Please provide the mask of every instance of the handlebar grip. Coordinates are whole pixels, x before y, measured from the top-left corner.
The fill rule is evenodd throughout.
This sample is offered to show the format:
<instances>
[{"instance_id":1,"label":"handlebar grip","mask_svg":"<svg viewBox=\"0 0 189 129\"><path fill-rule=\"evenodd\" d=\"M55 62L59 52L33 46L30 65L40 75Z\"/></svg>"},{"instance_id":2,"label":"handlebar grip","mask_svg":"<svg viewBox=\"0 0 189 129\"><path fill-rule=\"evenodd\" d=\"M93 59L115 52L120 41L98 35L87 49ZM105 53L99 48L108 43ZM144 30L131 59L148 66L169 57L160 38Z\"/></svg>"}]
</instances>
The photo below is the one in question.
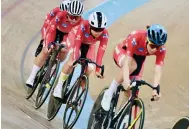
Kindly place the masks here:
<instances>
[{"instance_id":1,"label":"handlebar grip","mask_svg":"<svg viewBox=\"0 0 189 129\"><path fill-rule=\"evenodd\" d=\"M48 51L51 47L51 45L55 45L55 42L50 42L52 43L48 44Z\"/></svg>"},{"instance_id":2,"label":"handlebar grip","mask_svg":"<svg viewBox=\"0 0 189 129\"><path fill-rule=\"evenodd\" d=\"M158 96L160 92L160 85L158 85L155 89L157 90Z\"/></svg>"},{"instance_id":3,"label":"handlebar grip","mask_svg":"<svg viewBox=\"0 0 189 129\"><path fill-rule=\"evenodd\" d=\"M102 77L104 74L104 65L102 65L101 72Z\"/></svg>"}]
</instances>

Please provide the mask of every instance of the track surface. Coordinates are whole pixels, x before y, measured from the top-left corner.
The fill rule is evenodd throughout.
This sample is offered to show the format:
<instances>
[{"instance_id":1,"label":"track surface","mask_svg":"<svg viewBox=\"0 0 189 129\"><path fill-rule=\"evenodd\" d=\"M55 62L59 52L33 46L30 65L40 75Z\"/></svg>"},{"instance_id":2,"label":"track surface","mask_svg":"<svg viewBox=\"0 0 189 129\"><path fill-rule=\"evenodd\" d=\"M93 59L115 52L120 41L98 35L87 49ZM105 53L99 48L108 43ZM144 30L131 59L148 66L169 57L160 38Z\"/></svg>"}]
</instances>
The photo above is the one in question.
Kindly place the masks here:
<instances>
[{"instance_id":1,"label":"track surface","mask_svg":"<svg viewBox=\"0 0 189 129\"><path fill-rule=\"evenodd\" d=\"M90 79L90 93L93 97L95 99L97 95L103 87L109 85L111 81L118 70L112 58L112 53L115 46L120 40L128 35L132 30L139 29L144 29L146 24L161 23L167 28L168 32L167 54L165 64L161 86L162 96L161 100L158 102L150 102L151 89L145 88L141 88L141 92L140 96L144 99L146 108L146 114L145 129L169 129L180 116L187 116L189 113L189 79L188 75L189 71L189 38L188 34L189 26L189 19L188 15L189 9L189 0L152 0L148 3L147 3L141 7L136 9L115 22L109 29L110 35L110 40L104 60L104 63L106 67L104 80L98 80L92 76ZM2 84L1 88L2 92L1 94L2 100L2 128L9 129L31 129L35 128L44 129L48 129L61 128L61 122L56 119L51 122L46 121L46 108L44 107L36 111L33 107L33 100L29 101L25 100L25 91L20 78L20 64L22 55L25 48L33 36L37 33L43 22L45 14L54 7L59 4L59 0L52 1L40 0L36 2L32 0L2 0L2 59ZM25 78L27 77L32 67L33 55L32 55L40 39L38 35L28 52L26 61L24 65L25 73ZM147 59L145 66L144 79L152 83L153 78L154 56ZM89 0L84 2L87 10L100 3L100 0L92 2Z\"/></svg>"}]
</instances>

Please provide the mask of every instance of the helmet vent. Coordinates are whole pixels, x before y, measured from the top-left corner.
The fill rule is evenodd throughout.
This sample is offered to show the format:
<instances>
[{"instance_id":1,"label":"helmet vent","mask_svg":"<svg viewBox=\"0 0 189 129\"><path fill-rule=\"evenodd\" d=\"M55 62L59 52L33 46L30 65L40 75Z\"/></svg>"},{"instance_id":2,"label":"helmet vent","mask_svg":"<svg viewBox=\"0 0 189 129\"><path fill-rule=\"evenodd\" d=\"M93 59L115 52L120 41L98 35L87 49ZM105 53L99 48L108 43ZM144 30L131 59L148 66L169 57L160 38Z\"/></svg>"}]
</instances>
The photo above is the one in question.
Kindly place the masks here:
<instances>
[{"instance_id":1,"label":"helmet vent","mask_svg":"<svg viewBox=\"0 0 189 129\"><path fill-rule=\"evenodd\" d=\"M94 23L95 22L91 21L91 24L94 25Z\"/></svg>"},{"instance_id":2,"label":"helmet vent","mask_svg":"<svg viewBox=\"0 0 189 129\"><path fill-rule=\"evenodd\" d=\"M148 34L150 40L151 38L150 29L149 31L148 29Z\"/></svg>"},{"instance_id":3,"label":"helmet vent","mask_svg":"<svg viewBox=\"0 0 189 129\"><path fill-rule=\"evenodd\" d=\"M154 30L152 30L152 39L156 39Z\"/></svg>"}]
</instances>

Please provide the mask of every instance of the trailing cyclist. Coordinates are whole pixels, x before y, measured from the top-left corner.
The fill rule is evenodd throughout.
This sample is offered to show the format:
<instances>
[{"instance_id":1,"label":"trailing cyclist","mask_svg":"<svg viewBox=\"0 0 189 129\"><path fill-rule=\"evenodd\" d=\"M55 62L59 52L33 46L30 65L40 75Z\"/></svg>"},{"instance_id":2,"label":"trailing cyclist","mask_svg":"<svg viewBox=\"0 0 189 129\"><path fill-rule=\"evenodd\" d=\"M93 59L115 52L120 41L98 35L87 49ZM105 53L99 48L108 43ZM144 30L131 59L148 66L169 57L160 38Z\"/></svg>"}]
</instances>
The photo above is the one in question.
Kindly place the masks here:
<instances>
[{"instance_id":1,"label":"trailing cyclist","mask_svg":"<svg viewBox=\"0 0 189 129\"><path fill-rule=\"evenodd\" d=\"M65 43L67 35L71 30L74 27L80 24L83 19L81 16L83 14L84 8L83 4L78 0L72 0L70 4L68 10L69 11L62 11L57 14L55 18L52 19L49 26L48 27L48 31L45 37L42 50L38 56L35 59L31 74L30 75L26 82L26 85L31 88L33 87L34 80L37 73L43 65L45 62L53 46L50 47L50 49L49 49L49 45L52 41L53 42ZM66 45L66 50L65 48L61 50L60 55L60 60L62 61L66 58L68 51L71 47L72 46L68 44L64 44Z\"/></svg>"},{"instance_id":2,"label":"trailing cyclist","mask_svg":"<svg viewBox=\"0 0 189 129\"><path fill-rule=\"evenodd\" d=\"M47 28L53 18L55 18L56 15L60 12L65 10L66 12L68 8L71 1L69 0L65 0L61 2L59 7L56 7L52 10L46 15L45 20L41 29L41 32L42 38L39 45L38 46L35 53L36 58L37 56L41 51L43 47L43 43L47 30Z\"/></svg>"},{"instance_id":3,"label":"trailing cyclist","mask_svg":"<svg viewBox=\"0 0 189 129\"><path fill-rule=\"evenodd\" d=\"M167 40L167 32L163 26L158 24L154 24L150 26L147 26L147 30L140 30L134 31L130 34L129 34L127 38L117 45L114 51L113 56L114 60L116 64L120 69L120 74L112 81L110 86L109 89L105 91L101 104L102 108L106 111L110 110L110 105L112 98L113 95L116 91L118 86L122 83L124 83L124 88L128 90L130 86L130 79L135 76L135 79L140 80L142 76L143 69L143 65L145 61L146 56L156 55L156 64L155 68L154 81L153 86L159 88L160 86L160 81L162 73L162 68L164 64L164 60L166 53L165 44ZM157 89L152 90L152 96L156 101L160 99L160 94L157 93Z\"/></svg>"},{"instance_id":4,"label":"trailing cyclist","mask_svg":"<svg viewBox=\"0 0 189 129\"><path fill-rule=\"evenodd\" d=\"M73 62L79 58L79 57L91 59L93 61L95 61L95 50L96 42L100 42L98 50L96 57L96 60L97 64L101 66L103 57L107 46L108 40L109 39L108 32L106 28L107 24L107 19L105 15L101 12L94 12L90 15L88 20L81 21L83 22L78 26L74 28L73 28L72 32L69 33L67 41L68 39L68 44L74 44L73 48L73 52L72 52L70 57L63 67L62 71L59 78L58 82L55 88L53 93L54 97L61 98L62 85L72 71L73 69ZM88 64L87 75L88 75L88 77L95 67L94 65L90 64ZM103 77L100 73L100 68L96 68L96 76L100 78L104 78Z\"/></svg>"}]
</instances>

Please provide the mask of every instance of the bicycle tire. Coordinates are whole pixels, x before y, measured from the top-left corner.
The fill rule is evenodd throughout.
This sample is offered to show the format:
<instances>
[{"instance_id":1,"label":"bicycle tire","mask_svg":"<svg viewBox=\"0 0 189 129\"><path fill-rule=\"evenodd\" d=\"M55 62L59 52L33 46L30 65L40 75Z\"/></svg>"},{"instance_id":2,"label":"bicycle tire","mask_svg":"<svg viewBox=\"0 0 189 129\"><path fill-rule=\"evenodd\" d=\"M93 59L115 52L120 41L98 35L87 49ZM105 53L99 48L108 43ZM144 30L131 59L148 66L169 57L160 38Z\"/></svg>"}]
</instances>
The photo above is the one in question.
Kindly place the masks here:
<instances>
[{"instance_id":1,"label":"bicycle tire","mask_svg":"<svg viewBox=\"0 0 189 129\"><path fill-rule=\"evenodd\" d=\"M63 117L63 128L70 129L72 129L73 125L74 126L78 119L81 113L86 100L87 95L88 91L89 83L88 77L84 74L85 75L81 76L85 78L85 88L86 88L84 92L85 92L84 94L84 98L82 103L80 107L81 107L81 108L77 114L73 122L69 125L67 125L65 121L66 121L66 114L69 108L68 104L73 98L76 92L76 90L77 90L81 87L77 85L81 83L80 82L79 77L76 82L73 86L73 88L71 92L67 101Z\"/></svg>"},{"instance_id":2,"label":"bicycle tire","mask_svg":"<svg viewBox=\"0 0 189 129\"><path fill-rule=\"evenodd\" d=\"M93 122L96 122L95 115L94 115L97 111L101 110L102 106L101 108L101 101L103 97L104 93L108 88L104 88L98 96L96 100L95 99L95 103L94 103L89 117L87 129L100 129L101 128L101 124L103 123L97 123L97 124ZM101 121L99 118L98 120L101 122Z\"/></svg>"},{"instance_id":3,"label":"bicycle tire","mask_svg":"<svg viewBox=\"0 0 189 129\"><path fill-rule=\"evenodd\" d=\"M38 71L34 80L34 83L33 88L29 88L27 89L32 91L27 91L26 98L27 99L31 98L39 84L40 80L41 81L42 76L41 73L42 75L44 68L45 70L45 66L43 67ZM43 74L43 76L44 76L44 75ZM28 92L29 92L29 93L28 94Z\"/></svg>"},{"instance_id":4,"label":"bicycle tire","mask_svg":"<svg viewBox=\"0 0 189 129\"><path fill-rule=\"evenodd\" d=\"M171 129L189 129L189 117L187 116L180 118L173 126Z\"/></svg>"},{"instance_id":5,"label":"bicycle tire","mask_svg":"<svg viewBox=\"0 0 189 129\"><path fill-rule=\"evenodd\" d=\"M45 89L48 89L47 93L44 97L44 99L43 96L45 91L45 90L42 91L42 94L40 91L43 85L44 84L40 84L40 86L38 90L37 96L35 102L35 109L39 109L43 104L47 98L52 88L58 73L59 68L60 64L60 63L59 61L55 62L54 66L55 64L56 66L53 72L55 72L54 77L53 74L51 78L50 76L50 80L53 76L54 78L52 82L53 83L48 85L50 85L49 88L50 89L46 88ZM41 102L41 98L39 102L38 101L38 100L41 95L42 99L43 98L42 100ZM44 77L45 78L49 76L50 75L45 74ZM51 70L52 70L52 68L48 68Z\"/></svg>"},{"instance_id":6,"label":"bicycle tire","mask_svg":"<svg viewBox=\"0 0 189 129\"><path fill-rule=\"evenodd\" d=\"M62 101L55 99L53 95L54 89L56 85L58 82L59 77L60 75L56 78L56 79L52 89L51 92L48 104L47 113L47 117L48 121L49 121L53 120L59 111L61 107L62 103ZM66 84L67 87L68 82L70 82L71 77L72 79L72 74L71 74L68 79L64 82L63 86L62 95L64 100L65 88L64 88Z\"/></svg>"},{"instance_id":7,"label":"bicycle tire","mask_svg":"<svg viewBox=\"0 0 189 129\"><path fill-rule=\"evenodd\" d=\"M53 120L59 111L61 107L62 103L62 102L54 98L53 94L54 90L55 89L51 90L51 94L49 99L47 113L47 117L48 121L49 121Z\"/></svg>"},{"instance_id":8,"label":"bicycle tire","mask_svg":"<svg viewBox=\"0 0 189 129\"><path fill-rule=\"evenodd\" d=\"M138 120L140 117L140 121L139 128L136 129L143 129L145 116L145 109L143 101L139 98L138 98L134 100L133 105L131 105L131 103L128 104L125 108L123 112L118 120L117 125L116 123L116 128L114 129L120 129L122 121L123 121L126 115L126 114L130 114L129 112L130 106L134 106L136 105L137 106L141 109L141 112L137 118L133 121L132 121L131 125L126 129L132 129L133 125L135 125L135 124Z\"/></svg>"},{"instance_id":9,"label":"bicycle tire","mask_svg":"<svg viewBox=\"0 0 189 129\"><path fill-rule=\"evenodd\" d=\"M54 98L53 94L54 90L55 87L58 82L58 79L60 75L59 75L56 80L51 91L51 93L49 99L47 111L47 117L48 121L50 121L54 119L61 107L62 103L62 102ZM64 81L64 83L63 86L65 83Z\"/></svg>"}]
</instances>

